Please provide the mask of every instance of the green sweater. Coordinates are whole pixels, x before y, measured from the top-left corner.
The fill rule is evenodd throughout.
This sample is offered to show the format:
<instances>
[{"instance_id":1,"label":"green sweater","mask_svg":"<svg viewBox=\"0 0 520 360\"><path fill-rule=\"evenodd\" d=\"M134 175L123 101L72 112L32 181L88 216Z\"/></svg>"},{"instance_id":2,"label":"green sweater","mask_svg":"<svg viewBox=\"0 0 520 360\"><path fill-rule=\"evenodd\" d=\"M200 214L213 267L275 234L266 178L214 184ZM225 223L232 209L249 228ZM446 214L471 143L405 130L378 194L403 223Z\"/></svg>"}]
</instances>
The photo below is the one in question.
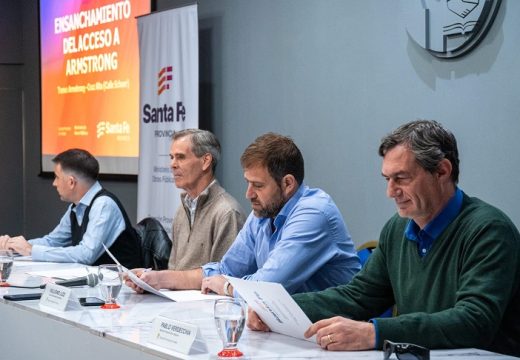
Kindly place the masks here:
<instances>
[{"instance_id":1,"label":"green sweater","mask_svg":"<svg viewBox=\"0 0 520 360\"><path fill-rule=\"evenodd\" d=\"M509 218L499 210L478 199L464 196L461 212L436 240L428 254L423 259L419 255L416 243L405 238L404 233L407 221L396 214L387 222L381 233L379 244L364 267L349 284L332 288L319 292L294 295L296 301L313 322L338 315L361 321L375 319L378 331L376 348L381 348L384 340L413 343L430 348L455 348L476 347L520 357L520 234ZM397 309L399 316L391 318L377 318L394 303Z\"/></svg>"}]
</instances>

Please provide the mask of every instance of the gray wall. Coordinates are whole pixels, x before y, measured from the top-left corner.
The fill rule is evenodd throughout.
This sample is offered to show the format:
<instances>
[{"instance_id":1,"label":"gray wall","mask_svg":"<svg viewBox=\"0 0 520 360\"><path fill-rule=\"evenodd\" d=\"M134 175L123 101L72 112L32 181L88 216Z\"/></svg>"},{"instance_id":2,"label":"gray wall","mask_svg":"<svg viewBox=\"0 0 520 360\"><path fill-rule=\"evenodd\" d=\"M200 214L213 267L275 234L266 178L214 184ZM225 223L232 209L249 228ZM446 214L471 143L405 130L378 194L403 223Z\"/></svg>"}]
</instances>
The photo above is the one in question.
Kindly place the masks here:
<instances>
[{"instance_id":1,"label":"gray wall","mask_svg":"<svg viewBox=\"0 0 520 360\"><path fill-rule=\"evenodd\" d=\"M223 144L223 160L218 172L221 182L248 209L244 196L245 185L239 163L240 152L258 135L271 130L293 136L303 153L306 163L306 184L324 189L334 197L357 243L376 238L382 225L394 211L394 205L385 196L385 184L380 175L380 161L376 152L380 138L401 123L418 118L437 119L453 130L458 139L462 160L460 185L468 194L480 197L504 210L516 224L520 224L520 207L514 201L520 198L520 189L516 184L520 159L520 143L515 139L520 129L519 112L520 76L518 35L520 31L520 1L504 0L493 28L480 46L468 56L452 61L438 61L412 42L406 32L397 1L377 0L352 1L312 0L199 0L201 64L201 123L215 132ZM31 237L51 230L64 209L51 186L51 180L38 177L40 140L39 115L37 1L2 0L0 7L18 7L23 26L23 41L8 45L0 41L0 89L4 86L5 70L15 79L18 73L23 116L20 122L26 126L22 133L24 142L17 155L22 163L23 179L15 171L9 182L16 183L22 195L6 193L4 202L15 203L14 212L24 213L22 231ZM135 218L136 184L131 182L103 182L120 196L131 217ZM4 65L4 48L15 51L22 42L20 66ZM8 121L4 102L0 102L0 124L3 138L4 122ZM173 6L180 1L157 0L158 11ZM3 207L1 208L0 234L8 227ZM14 135L6 140L13 146L17 129L11 129ZM11 164L1 156L3 170Z\"/></svg>"},{"instance_id":2,"label":"gray wall","mask_svg":"<svg viewBox=\"0 0 520 360\"><path fill-rule=\"evenodd\" d=\"M401 123L418 118L437 119L452 130L458 138L462 160L460 185L462 189L503 209L519 225L520 209L515 200L520 199L520 188L516 184L520 160L520 144L516 139L520 131L520 69L519 65L520 1L504 0L491 32L476 50L462 59L451 61L436 60L413 42L407 35L397 1L375 0L267 0L259 1L219 0L201 0L199 4L200 28L206 42L201 43L201 53L210 55L213 96L213 129L222 142L224 151L220 177L225 186L247 207L243 194L245 187L238 161L242 150L260 133L275 131L292 136L305 155L308 185L323 188L334 197L357 243L378 237L380 228L394 211L394 204L385 197L385 184L380 174L381 163L377 149L380 138ZM168 8L174 2L159 2ZM207 37L212 46L208 52Z\"/></svg>"}]
</instances>

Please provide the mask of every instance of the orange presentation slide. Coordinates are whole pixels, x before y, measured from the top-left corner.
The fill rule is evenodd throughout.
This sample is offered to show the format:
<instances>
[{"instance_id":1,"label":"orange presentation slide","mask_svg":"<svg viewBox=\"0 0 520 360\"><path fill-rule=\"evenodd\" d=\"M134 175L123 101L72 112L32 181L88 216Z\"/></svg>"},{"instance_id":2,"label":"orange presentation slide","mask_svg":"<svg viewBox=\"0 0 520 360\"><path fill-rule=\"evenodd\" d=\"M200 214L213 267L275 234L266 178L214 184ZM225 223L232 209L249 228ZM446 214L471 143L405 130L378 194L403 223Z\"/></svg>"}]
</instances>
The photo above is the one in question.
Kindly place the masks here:
<instances>
[{"instance_id":1,"label":"orange presentation slide","mask_svg":"<svg viewBox=\"0 0 520 360\"><path fill-rule=\"evenodd\" d=\"M136 16L150 13L150 0L128 0L124 1L108 0L40 0L42 132L42 157L54 155L68 148L85 148L97 157L137 157L139 142L139 57Z\"/></svg>"}]
</instances>

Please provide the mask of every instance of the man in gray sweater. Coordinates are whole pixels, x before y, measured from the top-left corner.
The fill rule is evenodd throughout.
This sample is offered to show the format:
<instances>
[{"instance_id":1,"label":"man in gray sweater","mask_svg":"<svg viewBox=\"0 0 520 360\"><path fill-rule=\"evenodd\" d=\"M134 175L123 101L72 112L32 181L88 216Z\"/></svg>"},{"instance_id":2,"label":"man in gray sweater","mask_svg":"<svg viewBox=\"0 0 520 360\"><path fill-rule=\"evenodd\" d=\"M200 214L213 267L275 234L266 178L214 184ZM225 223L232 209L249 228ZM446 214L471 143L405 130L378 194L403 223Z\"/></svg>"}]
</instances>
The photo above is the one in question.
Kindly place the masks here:
<instances>
[{"instance_id":1,"label":"man in gray sweater","mask_svg":"<svg viewBox=\"0 0 520 360\"><path fill-rule=\"evenodd\" d=\"M208 131L197 129L187 129L174 133L170 152L171 164L176 187L185 191L181 194L181 205L176 212L173 222L173 242L168 268L174 270L187 270L199 267L209 262L219 261L233 242L245 222L245 215L238 202L219 185L214 173L220 156L220 145L215 135Z\"/></svg>"}]
</instances>

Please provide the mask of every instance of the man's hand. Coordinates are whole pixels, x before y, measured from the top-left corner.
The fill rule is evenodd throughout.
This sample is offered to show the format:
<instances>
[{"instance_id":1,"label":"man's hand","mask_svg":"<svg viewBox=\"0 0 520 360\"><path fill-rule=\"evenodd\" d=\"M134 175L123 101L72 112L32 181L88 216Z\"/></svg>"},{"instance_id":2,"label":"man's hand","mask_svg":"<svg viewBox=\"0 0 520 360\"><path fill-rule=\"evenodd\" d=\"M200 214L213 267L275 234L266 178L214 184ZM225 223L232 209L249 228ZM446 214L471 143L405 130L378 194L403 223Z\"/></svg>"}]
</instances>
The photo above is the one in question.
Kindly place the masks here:
<instances>
[{"instance_id":1,"label":"man's hand","mask_svg":"<svg viewBox=\"0 0 520 360\"><path fill-rule=\"evenodd\" d=\"M251 308L248 308L247 326L252 330L257 331L270 332L270 329Z\"/></svg>"},{"instance_id":2,"label":"man's hand","mask_svg":"<svg viewBox=\"0 0 520 360\"><path fill-rule=\"evenodd\" d=\"M142 268L132 269L131 271L142 280L154 288L158 290L161 288L159 281L159 271L148 271ZM127 286L131 288L136 292L141 294L145 291L137 285L125 274L123 278Z\"/></svg>"},{"instance_id":3,"label":"man's hand","mask_svg":"<svg viewBox=\"0 0 520 360\"><path fill-rule=\"evenodd\" d=\"M26 239L22 236L16 236L18 237L9 238L7 242L7 248L11 249L17 252L22 255L26 256L31 255L32 249L32 245L28 243Z\"/></svg>"},{"instance_id":4,"label":"man's hand","mask_svg":"<svg viewBox=\"0 0 520 360\"><path fill-rule=\"evenodd\" d=\"M0 238L0 250L8 250L7 242L9 241L10 237L7 235L1 235Z\"/></svg>"},{"instance_id":5,"label":"man's hand","mask_svg":"<svg viewBox=\"0 0 520 360\"><path fill-rule=\"evenodd\" d=\"M192 290L201 289L202 269L200 268L190 270L178 271L171 270L149 271L141 268L130 270L142 280L157 290L163 289L182 290ZM138 293L143 293L144 291L136 285L126 276L124 276L125 284Z\"/></svg>"},{"instance_id":6,"label":"man's hand","mask_svg":"<svg viewBox=\"0 0 520 360\"><path fill-rule=\"evenodd\" d=\"M342 317L337 316L332 318L321 320L311 325L304 335L307 338L316 335L317 343L324 349L336 351L347 350L366 350L375 348L375 329L372 323L356 321Z\"/></svg>"},{"instance_id":7,"label":"man's hand","mask_svg":"<svg viewBox=\"0 0 520 360\"><path fill-rule=\"evenodd\" d=\"M201 292L204 294L208 294L212 292L221 295L225 295L223 287L226 282L225 277L221 275L212 276L206 277L202 279ZM228 290L231 295L232 293L232 287L233 286L229 285Z\"/></svg>"}]
</instances>

